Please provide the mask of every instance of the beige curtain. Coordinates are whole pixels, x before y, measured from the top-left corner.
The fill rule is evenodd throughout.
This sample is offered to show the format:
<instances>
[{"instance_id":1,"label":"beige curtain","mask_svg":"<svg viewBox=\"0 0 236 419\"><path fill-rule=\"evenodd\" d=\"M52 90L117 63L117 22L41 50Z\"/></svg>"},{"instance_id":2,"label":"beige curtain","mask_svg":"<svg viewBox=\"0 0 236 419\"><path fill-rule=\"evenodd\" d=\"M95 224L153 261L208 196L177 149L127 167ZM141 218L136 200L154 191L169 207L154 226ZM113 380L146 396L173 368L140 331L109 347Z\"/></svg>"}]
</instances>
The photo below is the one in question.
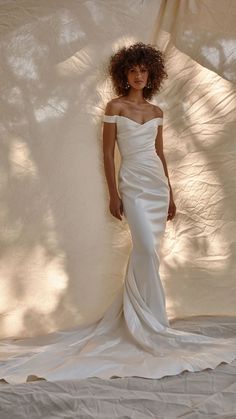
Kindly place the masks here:
<instances>
[{"instance_id":1,"label":"beige curtain","mask_svg":"<svg viewBox=\"0 0 236 419\"><path fill-rule=\"evenodd\" d=\"M0 337L37 335L72 326L91 323L101 317L122 283L131 246L131 238L126 220L119 221L110 215L108 205L108 193L103 169L102 152L102 127L101 118L106 103L114 94L105 70L110 54L120 46L139 41L150 42L165 51L169 77L163 85L162 91L152 100L164 110L164 149L178 213L172 222L168 222L161 252L161 277L166 291L168 314L170 318L205 314L216 315L235 315L236 284L235 279L236 244L235 199L236 160L235 153L235 35L236 5L234 0L184 0L108 1L18 0L14 2L5 0L0 6L1 91L0 239L1 243L0 288ZM120 158L116 148L116 166L118 171Z\"/></svg>"}]
</instances>

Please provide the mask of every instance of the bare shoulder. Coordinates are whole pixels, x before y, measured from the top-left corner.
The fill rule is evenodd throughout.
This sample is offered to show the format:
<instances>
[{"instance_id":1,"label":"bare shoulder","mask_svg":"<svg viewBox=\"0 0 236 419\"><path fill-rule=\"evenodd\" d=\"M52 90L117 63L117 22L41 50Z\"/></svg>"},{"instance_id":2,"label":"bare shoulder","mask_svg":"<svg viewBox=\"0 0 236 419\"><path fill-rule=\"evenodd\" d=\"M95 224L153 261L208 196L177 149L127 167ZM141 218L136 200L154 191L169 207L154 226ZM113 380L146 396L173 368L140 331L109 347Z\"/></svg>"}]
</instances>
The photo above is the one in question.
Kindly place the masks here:
<instances>
[{"instance_id":1,"label":"bare shoulder","mask_svg":"<svg viewBox=\"0 0 236 419\"><path fill-rule=\"evenodd\" d=\"M161 108L156 105L153 104L153 109L155 114L157 118L163 118L163 112Z\"/></svg>"},{"instance_id":2,"label":"bare shoulder","mask_svg":"<svg viewBox=\"0 0 236 419\"><path fill-rule=\"evenodd\" d=\"M113 99L108 102L107 103L105 109L105 114L108 115L118 115L120 114L121 106L122 103L119 97Z\"/></svg>"}]
</instances>

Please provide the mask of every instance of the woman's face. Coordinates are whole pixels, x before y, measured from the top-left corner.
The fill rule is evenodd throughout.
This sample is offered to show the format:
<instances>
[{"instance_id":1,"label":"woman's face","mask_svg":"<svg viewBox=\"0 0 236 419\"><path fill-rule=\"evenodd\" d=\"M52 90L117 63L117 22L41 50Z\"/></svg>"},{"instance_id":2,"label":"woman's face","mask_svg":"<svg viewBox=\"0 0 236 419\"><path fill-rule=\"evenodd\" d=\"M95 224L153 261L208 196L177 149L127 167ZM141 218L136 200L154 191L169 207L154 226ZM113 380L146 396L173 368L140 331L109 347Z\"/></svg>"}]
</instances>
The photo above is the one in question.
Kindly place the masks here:
<instances>
[{"instance_id":1,"label":"woman's face","mask_svg":"<svg viewBox=\"0 0 236 419\"><path fill-rule=\"evenodd\" d=\"M127 80L131 87L135 89L140 90L144 88L147 84L148 76L148 70L146 66L141 64L142 65L136 65L130 68L127 73Z\"/></svg>"}]
</instances>

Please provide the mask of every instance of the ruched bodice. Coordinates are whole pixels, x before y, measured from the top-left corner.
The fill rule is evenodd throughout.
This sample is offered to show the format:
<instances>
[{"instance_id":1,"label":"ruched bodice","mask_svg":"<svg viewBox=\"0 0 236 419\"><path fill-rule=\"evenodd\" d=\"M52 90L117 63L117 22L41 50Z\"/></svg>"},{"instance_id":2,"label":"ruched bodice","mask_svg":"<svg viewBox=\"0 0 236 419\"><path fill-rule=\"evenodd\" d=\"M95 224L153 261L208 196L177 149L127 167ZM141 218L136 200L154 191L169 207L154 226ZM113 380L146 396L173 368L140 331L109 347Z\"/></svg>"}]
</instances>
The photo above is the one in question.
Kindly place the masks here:
<instances>
[{"instance_id":1,"label":"ruched bodice","mask_svg":"<svg viewBox=\"0 0 236 419\"><path fill-rule=\"evenodd\" d=\"M117 129L117 143L121 158L121 163L118 175L120 192L123 188L124 195L127 185L127 178L131 183L132 177L137 186L141 186L140 180L147 180L143 185L147 191L153 184L155 187L155 179L159 179L159 182L164 183L165 195L167 196L169 192L168 181L164 171L163 165L156 151L155 143L158 130L158 126L163 124L163 118L153 118L142 124L124 116L114 115L104 115L103 120L110 123L116 123Z\"/></svg>"},{"instance_id":2,"label":"ruched bodice","mask_svg":"<svg viewBox=\"0 0 236 419\"><path fill-rule=\"evenodd\" d=\"M161 118L152 119L147 122L143 124L139 124L134 121L129 119L121 116L117 118L117 141L119 150L122 158L125 159L130 159L134 158L143 160L145 162L145 158L152 158L157 159L157 156L155 148L155 140L157 133L158 123L163 122Z\"/></svg>"},{"instance_id":3,"label":"ruched bodice","mask_svg":"<svg viewBox=\"0 0 236 419\"><path fill-rule=\"evenodd\" d=\"M162 125L163 119L161 118L154 118L141 124L131 119L124 116L114 115L112 116L104 115L103 122L115 122L117 126L117 142L120 154L122 158L127 160L132 158L141 160L145 163L145 158L152 158L157 159L157 156L155 148L155 140L157 133L158 125Z\"/></svg>"}]
</instances>

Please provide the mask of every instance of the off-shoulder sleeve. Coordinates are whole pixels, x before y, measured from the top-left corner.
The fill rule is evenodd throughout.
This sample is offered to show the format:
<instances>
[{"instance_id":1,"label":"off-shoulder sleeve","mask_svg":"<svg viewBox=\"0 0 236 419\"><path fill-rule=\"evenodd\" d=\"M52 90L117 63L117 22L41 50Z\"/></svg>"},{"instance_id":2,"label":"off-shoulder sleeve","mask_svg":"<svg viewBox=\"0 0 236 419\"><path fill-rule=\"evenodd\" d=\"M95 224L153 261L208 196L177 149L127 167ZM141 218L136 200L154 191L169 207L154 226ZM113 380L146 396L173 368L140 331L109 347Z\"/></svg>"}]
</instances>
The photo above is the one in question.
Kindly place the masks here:
<instances>
[{"instance_id":1,"label":"off-shoulder sleeve","mask_svg":"<svg viewBox=\"0 0 236 419\"><path fill-rule=\"evenodd\" d=\"M159 125L163 125L163 118L158 118L157 121L158 126Z\"/></svg>"},{"instance_id":2,"label":"off-shoulder sleeve","mask_svg":"<svg viewBox=\"0 0 236 419\"><path fill-rule=\"evenodd\" d=\"M103 115L103 122L114 123L117 121L117 116L115 115Z\"/></svg>"}]
</instances>

